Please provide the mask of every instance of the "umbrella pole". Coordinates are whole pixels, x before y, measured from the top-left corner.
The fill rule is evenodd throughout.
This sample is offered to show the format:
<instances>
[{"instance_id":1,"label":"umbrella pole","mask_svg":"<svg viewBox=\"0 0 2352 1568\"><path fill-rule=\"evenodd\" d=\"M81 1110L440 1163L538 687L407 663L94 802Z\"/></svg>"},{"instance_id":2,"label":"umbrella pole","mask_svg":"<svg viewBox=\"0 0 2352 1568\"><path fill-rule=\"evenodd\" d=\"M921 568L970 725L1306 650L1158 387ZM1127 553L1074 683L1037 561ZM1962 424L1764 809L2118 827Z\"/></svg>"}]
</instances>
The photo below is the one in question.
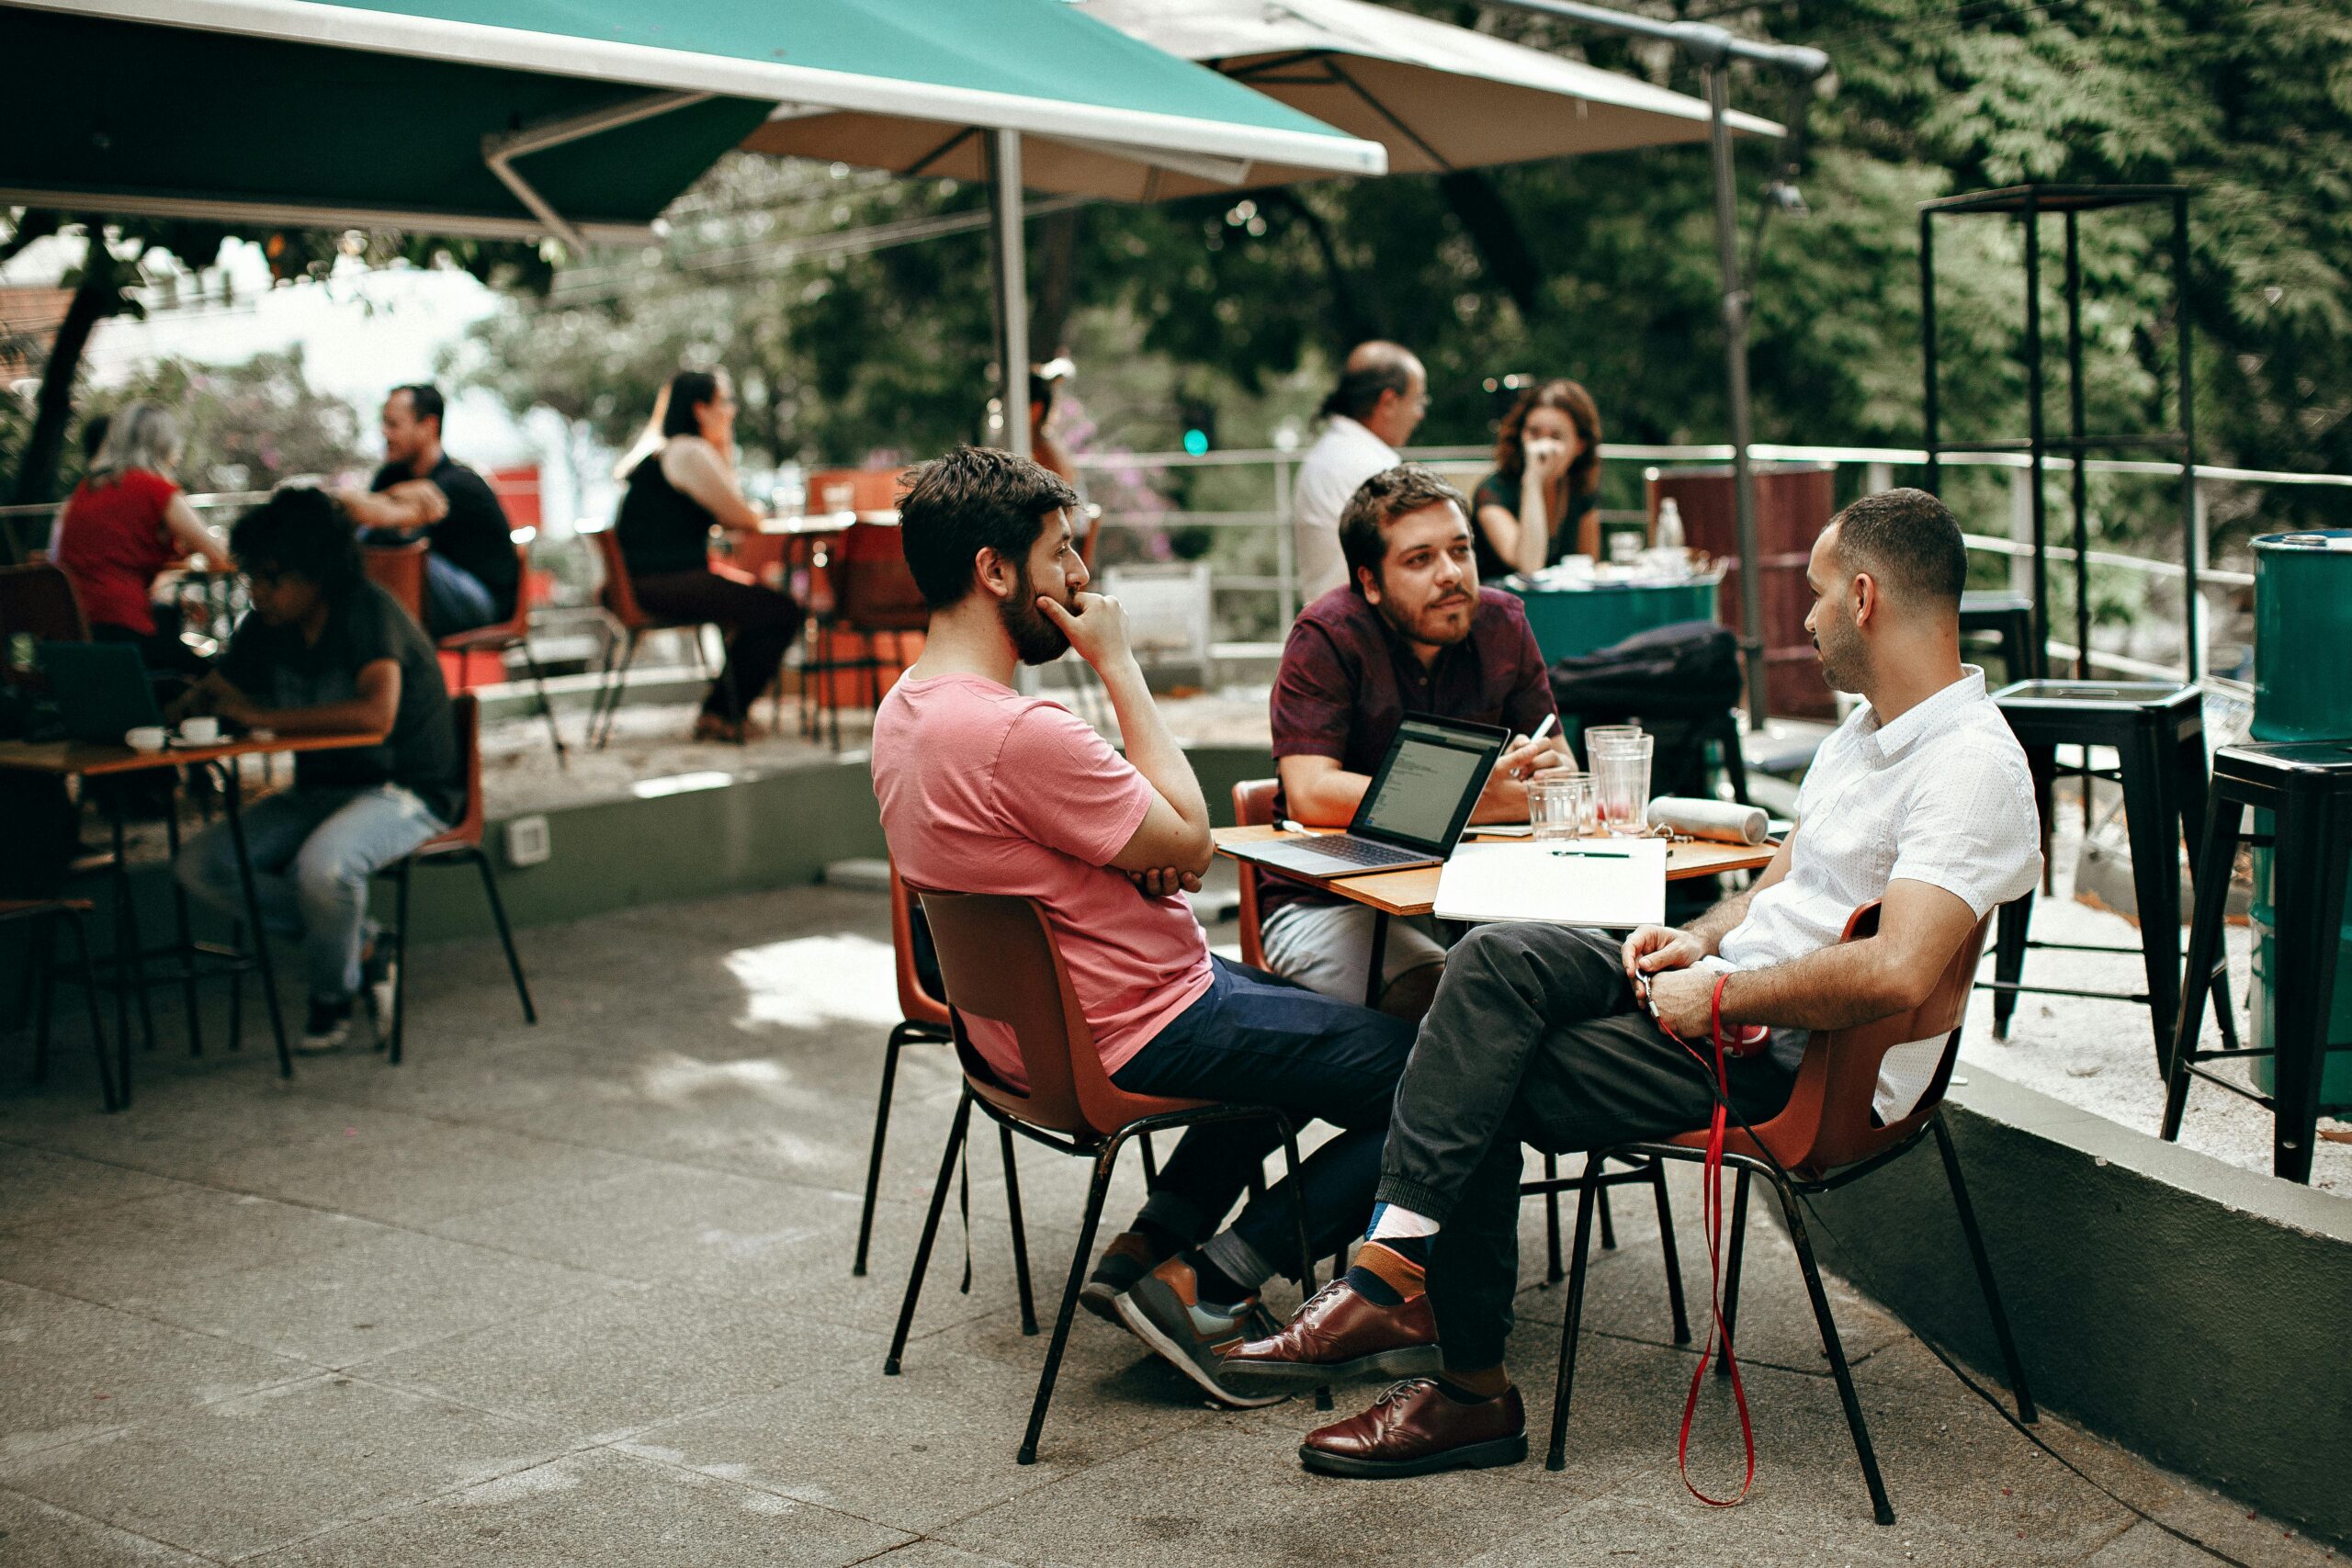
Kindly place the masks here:
<instances>
[{"instance_id":1,"label":"umbrella pole","mask_svg":"<svg viewBox=\"0 0 2352 1568\"><path fill-rule=\"evenodd\" d=\"M1004 424L1004 448L1021 457L1033 456L1028 416L1028 320L1021 137L1019 131L999 129L987 133L988 170L991 190L991 257L998 308L999 400Z\"/></svg>"},{"instance_id":2,"label":"umbrella pole","mask_svg":"<svg viewBox=\"0 0 2352 1568\"><path fill-rule=\"evenodd\" d=\"M1750 729L1762 729L1768 711L1760 585L1762 563L1758 553L1750 454L1752 425L1748 375L1748 298L1738 258L1735 174L1727 112L1727 62L1707 67L1702 73L1711 117L1710 141L1713 191L1713 222L1724 290L1722 309L1725 331L1727 383L1732 432L1736 535L1739 556L1740 639Z\"/></svg>"}]
</instances>

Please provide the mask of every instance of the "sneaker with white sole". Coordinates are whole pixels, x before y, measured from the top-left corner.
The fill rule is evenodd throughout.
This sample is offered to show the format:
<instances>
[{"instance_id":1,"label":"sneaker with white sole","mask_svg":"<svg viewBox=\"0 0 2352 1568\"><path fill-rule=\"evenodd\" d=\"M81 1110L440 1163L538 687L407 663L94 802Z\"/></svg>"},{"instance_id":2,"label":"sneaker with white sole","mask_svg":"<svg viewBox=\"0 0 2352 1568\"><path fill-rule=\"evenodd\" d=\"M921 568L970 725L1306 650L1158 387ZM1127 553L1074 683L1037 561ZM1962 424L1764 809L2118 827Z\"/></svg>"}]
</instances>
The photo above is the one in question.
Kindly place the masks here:
<instances>
[{"instance_id":1,"label":"sneaker with white sole","mask_svg":"<svg viewBox=\"0 0 2352 1568\"><path fill-rule=\"evenodd\" d=\"M302 1054L317 1054L331 1051L342 1045L348 1037L353 1010L352 999L345 998L336 1003L311 998L303 1032L294 1048Z\"/></svg>"},{"instance_id":2,"label":"sneaker with white sole","mask_svg":"<svg viewBox=\"0 0 2352 1568\"><path fill-rule=\"evenodd\" d=\"M1280 1402L1288 1393L1255 1394L1237 1393L1219 1378L1219 1349L1248 1338L1260 1303L1255 1295L1229 1309L1200 1304L1195 1270L1180 1257L1166 1260L1116 1298L1114 1304L1119 1319L1131 1332L1220 1404L1234 1408L1256 1408Z\"/></svg>"}]
</instances>

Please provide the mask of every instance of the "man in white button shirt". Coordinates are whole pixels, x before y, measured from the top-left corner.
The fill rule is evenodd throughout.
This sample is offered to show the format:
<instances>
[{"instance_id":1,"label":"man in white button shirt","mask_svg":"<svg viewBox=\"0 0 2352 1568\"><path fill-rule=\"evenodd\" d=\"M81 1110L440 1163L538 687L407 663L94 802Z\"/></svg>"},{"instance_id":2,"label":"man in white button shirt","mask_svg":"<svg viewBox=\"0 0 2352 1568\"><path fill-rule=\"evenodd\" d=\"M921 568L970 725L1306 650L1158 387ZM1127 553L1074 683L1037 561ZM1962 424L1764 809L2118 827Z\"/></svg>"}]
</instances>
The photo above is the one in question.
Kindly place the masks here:
<instances>
[{"instance_id":1,"label":"man in white button shirt","mask_svg":"<svg viewBox=\"0 0 2352 1568\"><path fill-rule=\"evenodd\" d=\"M1364 480L1400 463L1398 449L1408 442L1428 409L1426 372L1415 355L1396 344L1374 339L1357 345L1349 355L1340 382L1321 407L1327 426L1302 463L1294 488L1297 570L1302 605L1350 581L1340 540L1339 523L1345 506Z\"/></svg>"},{"instance_id":2,"label":"man in white button shirt","mask_svg":"<svg viewBox=\"0 0 2352 1568\"><path fill-rule=\"evenodd\" d=\"M1371 1233L1345 1282L1311 1301L1281 1334L1227 1353L1228 1381L1317 1379L1353 1370L1441 1369L1434 1379L1398 1389L1365 1414L1310 1434L1301 1450L1307 1468L1368 1477L1514 1462L1525 1454L1523 1410L1501 1362L1515 1290L1521 1142L1561 1153L1669 1135L1706 1124L1714 1103L1710 1071L1660 1028L1705 1049L1719 980L1724 1024L1770 1028L1770 1049L1727 1062L1732 1109L1754 1124L1784 1106L1810 1031L1847 1029L1908 1011L1925 1000L1956 952L1988 911L2033 887L2041 870L2037 812L2027 761L1975 669L1960 663L1957 615L1965 551L1952 514L1925 491L1905 489L1864 498L1835 518L1813 548L1806 579L1816 599L1806 622L1828 683L1868 700L1822 747L1800 794L1799 825L1756 883L1679 931L1646 926L1622 942L1598 931L1529 924L1483 926L1454 948L1396 1096ZM1883 1121L1906 1113L1928 1087L1941 1040L1900 1047L1887 1058L1873 1104ZM1849 943L1838 940L1855 908L1882 899L1878 933Z\"/></svg>"}]
</instances>

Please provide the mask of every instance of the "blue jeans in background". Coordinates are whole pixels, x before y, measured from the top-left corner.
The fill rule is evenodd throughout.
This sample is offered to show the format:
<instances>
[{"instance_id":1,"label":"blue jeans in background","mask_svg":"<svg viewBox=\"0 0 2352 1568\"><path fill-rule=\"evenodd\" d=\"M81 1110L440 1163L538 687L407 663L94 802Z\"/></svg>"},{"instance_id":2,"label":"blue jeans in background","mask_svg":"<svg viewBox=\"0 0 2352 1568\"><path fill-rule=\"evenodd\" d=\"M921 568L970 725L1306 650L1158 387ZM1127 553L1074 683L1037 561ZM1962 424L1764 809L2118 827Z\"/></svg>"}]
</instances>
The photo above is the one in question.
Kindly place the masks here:
<instances>
[{"instance_id":1,"label":"blue jeans in background","mask_svg":"<svg viewBox=\"0 0 2352 1568\"><path fill-rule=\"evenodd\" d=\"M395 863L447 828L414 794L399 785L387 784L364 789L290 789L263 797L243 809L243 819L264 928L272 935L303 941L310 997L318 1001L342 1002L355 995L360 985L368 882L374 873ZM177 879L192 896L236 919L246 915L232 835L222 820L186 842L174 865Z\"/></svg>"},{"instance_id":2,"label":"blue jeans in background","mask_svg":"<svg viewBox=\"0 0 2352 1568\"><path fill-rule=\"evenodd\" d=\"M486 626L501 619L489 589L478 579L435 550L426 556L424 594L427 628L435 637L443 637Z\"/></svg>"},{"instance_id":3,"label":"blue jeans in background","mask_svg":"<svg viewBox=\"0 0 2352 1568\"><path fill-rule=\"evenodd\" d=\"M1214 957L1212 987L1111 1076L1115 1087L1133 1093L1280 1107L1300 1125L1317 1119L1344 1129L1301 1162L1300 1181L1313 1256L1326 1258L1365 1230L1395 1094L1414 1042L1414 1026L1399 1019L1321 995L1260 972ZM1182 1235L1202 1238L1241 1196L1250 1173L1280 1145L1279 1134L1264 1122L1216 1123L1190 1129L1161 1169L1143 1213ZM1233 1278L1253 1285L1276 1270L1297 1275L1296 1234L1287 1178L1245 1209L1229 1231L1208 1242L1207 1256Z\"/></svg>"}]
</instances>

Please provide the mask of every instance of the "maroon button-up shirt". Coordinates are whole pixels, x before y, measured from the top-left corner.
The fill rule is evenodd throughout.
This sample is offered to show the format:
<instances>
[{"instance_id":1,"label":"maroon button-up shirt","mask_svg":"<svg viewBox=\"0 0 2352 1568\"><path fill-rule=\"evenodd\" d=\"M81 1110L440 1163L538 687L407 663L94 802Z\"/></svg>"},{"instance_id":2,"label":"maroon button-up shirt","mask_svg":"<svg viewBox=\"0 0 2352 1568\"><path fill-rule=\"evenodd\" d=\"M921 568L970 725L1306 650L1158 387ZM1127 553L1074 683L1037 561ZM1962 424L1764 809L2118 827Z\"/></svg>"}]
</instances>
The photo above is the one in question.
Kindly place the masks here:
<instances>
[{"instance_id":1,"label":"maroon button-up shirt","mask_svg":"<svg viewBox=\"0 0 2352 1568\"><path fill-rule=\"evenodd\" d=\"M1418 713L1499 726L1524 736L1556 712L1544 662L1518 597L1497 589L1482 589L1469 637L1443 649L1427 670L1385 618L1351 586L1328 592L1305 608L1292 627L1273 690L1271 709L1273 756L1331 756L1348 772L1374 774L1406 713ZM1261 919L1288 903L1339 901L1335 896L1271 874L1261 883ZM1287 802L1277 793L1277 813L1287 814Z\"/></svg>"}]
</instances>

